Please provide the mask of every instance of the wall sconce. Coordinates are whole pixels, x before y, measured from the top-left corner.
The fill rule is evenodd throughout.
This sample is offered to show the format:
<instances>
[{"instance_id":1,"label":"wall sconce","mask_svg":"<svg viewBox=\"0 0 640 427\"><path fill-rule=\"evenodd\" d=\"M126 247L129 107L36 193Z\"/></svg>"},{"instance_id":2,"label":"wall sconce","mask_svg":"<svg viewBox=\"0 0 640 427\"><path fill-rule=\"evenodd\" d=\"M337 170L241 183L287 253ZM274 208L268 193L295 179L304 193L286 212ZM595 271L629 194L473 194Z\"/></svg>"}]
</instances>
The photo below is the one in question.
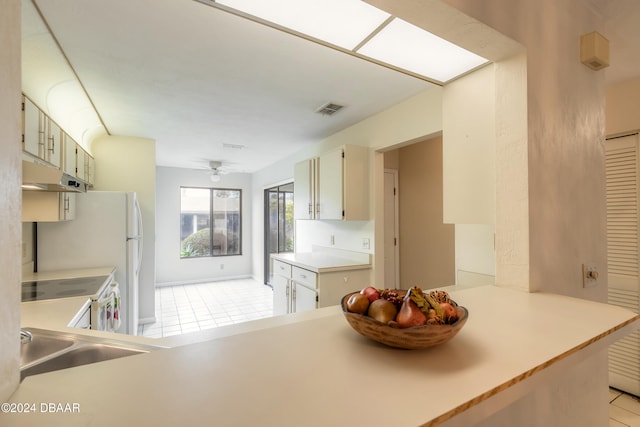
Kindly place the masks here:
<instances>
[{"instance_id":1,"label":"wall sconce","mask_svg":"<svg viewBox=\"0 0 640 427\"><path fill-rule=\"evenodd\" d=\"M597 32L595 31L581 36L580 41L580 58L582 63L588 67L596 71L605 68L609 66L609 40Z\"/></svg>"}]
</instances>

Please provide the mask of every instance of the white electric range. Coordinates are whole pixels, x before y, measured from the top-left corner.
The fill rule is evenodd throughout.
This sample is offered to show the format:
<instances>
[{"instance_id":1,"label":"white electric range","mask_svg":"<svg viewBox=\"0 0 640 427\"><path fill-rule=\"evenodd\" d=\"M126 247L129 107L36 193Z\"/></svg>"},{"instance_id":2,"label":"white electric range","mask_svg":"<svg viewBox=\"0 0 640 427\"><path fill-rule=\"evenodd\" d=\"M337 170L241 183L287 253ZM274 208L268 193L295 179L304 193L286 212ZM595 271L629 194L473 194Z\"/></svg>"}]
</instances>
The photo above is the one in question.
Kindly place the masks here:
<instances>
[{"instance_id":1,"label":"white electric range","mask_svg":"<svg viewBox=\"0 0 640 427\"><path fill-rule=\"evenodd\" d=\"M119 291L118 284L114 282L114 269L105 269L107 268L82 271L35 273L24 278L22 284L22 302L36 302L55 299L85 296L91 301L72 321L81 327L105 331L117 332L120 327L120 308L122 303ZM79 321L79 319L86 319L86 321Z\"/></svg>"}]
</instances>

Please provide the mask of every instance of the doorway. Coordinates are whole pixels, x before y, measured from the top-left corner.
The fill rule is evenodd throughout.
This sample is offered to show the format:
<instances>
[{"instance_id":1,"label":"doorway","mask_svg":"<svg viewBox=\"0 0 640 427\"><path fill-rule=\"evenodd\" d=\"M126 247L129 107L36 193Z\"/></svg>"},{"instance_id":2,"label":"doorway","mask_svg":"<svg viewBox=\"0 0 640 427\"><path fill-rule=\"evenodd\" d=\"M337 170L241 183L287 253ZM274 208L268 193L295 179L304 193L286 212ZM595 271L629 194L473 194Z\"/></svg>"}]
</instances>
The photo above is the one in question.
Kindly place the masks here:
<instances>
[{"instance_id":1,"label":"doorway","mask_svg":"<svg viewBox=\"0 0 640 427\"><path fill-rule=\"evenodd\" d=\"M395 289L399 287L399 268L398 264L399 260L398 233L399 229L398 218L398 171L394 169L385 169L384 172L384 287Z\"/></svg>"},{"instance_id":2,"label":"doorway","mask_svg":"<svg viewBox=\"0 0 640 427\"><path fill-rule=\"evenodd\" d=\"M265 232L264 249L264 283L272 287L272 269L271 254L289 252L293 252L294 248L294 182L273 187L265 190L264 195L264 228Z\"/></svg>"}]
</instances>

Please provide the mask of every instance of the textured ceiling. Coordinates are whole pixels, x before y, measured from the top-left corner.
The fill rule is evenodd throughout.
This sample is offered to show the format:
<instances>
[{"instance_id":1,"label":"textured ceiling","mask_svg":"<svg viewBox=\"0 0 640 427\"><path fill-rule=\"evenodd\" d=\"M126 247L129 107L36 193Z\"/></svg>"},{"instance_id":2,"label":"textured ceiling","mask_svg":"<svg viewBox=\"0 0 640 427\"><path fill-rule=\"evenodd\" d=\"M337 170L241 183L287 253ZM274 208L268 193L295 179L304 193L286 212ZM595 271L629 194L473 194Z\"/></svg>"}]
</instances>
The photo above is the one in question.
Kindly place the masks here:
<instances>
[{"instance_id":1,"label":"textured ceiling","mask_svg":"<svg viewBox=\"0 0 640 427\"><path fill-rule=\"evenodd\" d=\"M231 170L253 172L433 86L423 81L252 22L191 0L118 0L104 1L72 0L39 0L37 4L85 88L110 134L144 137L156 140L157 165L196 168L205 168L210 160L220 160ZM610 40L612 66L605 70L608 84L639 75L640 29L640 0L582 0L603 19L603 28L595 28ZM53 72L57 68L41 65L52 43L41 43L31 55L22 53L29 62L24 68L25 85L34 75ZM315 114L315 110L327 102L339 103L346 106L332 117ZM244 146L241 150L224 148L230 144ZM60 77L54 84L61 86L64 79ZM42 97L50 97L50 91L43 91ZM31 5L31 0L23 0L23 5Z\"/></svg>"}]
</instances>

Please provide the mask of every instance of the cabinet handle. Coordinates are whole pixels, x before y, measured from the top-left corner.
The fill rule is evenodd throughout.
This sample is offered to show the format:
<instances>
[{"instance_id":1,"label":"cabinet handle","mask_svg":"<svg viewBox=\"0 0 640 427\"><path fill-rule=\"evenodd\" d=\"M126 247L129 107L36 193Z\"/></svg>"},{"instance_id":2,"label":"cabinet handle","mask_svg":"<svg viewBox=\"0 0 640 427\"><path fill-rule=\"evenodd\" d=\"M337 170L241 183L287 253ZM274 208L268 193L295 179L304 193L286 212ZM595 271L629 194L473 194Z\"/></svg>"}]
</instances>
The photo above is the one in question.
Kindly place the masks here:
<instances>
[{"instance_id":1,"label":"cabinet handle","mask_svg":"<svg viewBox=\"0 0 640 427\"><path fill-rule=\"evenodd\" d=\"M313 213L312 208L313 210L312 203L309 203L308 208L308 212L310 217Z\"/></svg>"},{"instance_id":2,"label":"cabinet handle","mask_svg":"<svg viewBox=\"0 0 640 427\"><path fill-rule=\"evenodd\" d=\"M291 297L292 303L292 311L290 311L296 313L296 288L295 284L292 284L292 299Z\"/></svg>"},{"instance_id":3,"label":"cabinet handle","mask_svg":"<svg viewBox=\"0 0 640 427\"><path fill-rule=\"evenodd\" d=\"M49 138L49 139L51 143L49 149L48 147L48 151L53 152L55 151L55 138L53 136Z\"/></svg>"},{"instance_id":4,"label":"cabinet handle","mask_svg":"<svg viewBox=\"0 0 640 427\"><path fill-rule=\"evenodd\" d=\"M291 308L290 289L290 283L291 282L287 281L286 291L286 295L287 305L286 313L290 313L291 312Z\"/></svg>"},{"instance_id":5,"label":"cabinet handle","mask_svg":"<svg viewBox=\"0 0 640 427\"><path fill-rule=\"evenodd\" d=\"M69 204L70 200L69 198L65 196L64 199L64 210L65 212L69 212L69 209L70 205Z\"/></svg>"}]
</instances>

